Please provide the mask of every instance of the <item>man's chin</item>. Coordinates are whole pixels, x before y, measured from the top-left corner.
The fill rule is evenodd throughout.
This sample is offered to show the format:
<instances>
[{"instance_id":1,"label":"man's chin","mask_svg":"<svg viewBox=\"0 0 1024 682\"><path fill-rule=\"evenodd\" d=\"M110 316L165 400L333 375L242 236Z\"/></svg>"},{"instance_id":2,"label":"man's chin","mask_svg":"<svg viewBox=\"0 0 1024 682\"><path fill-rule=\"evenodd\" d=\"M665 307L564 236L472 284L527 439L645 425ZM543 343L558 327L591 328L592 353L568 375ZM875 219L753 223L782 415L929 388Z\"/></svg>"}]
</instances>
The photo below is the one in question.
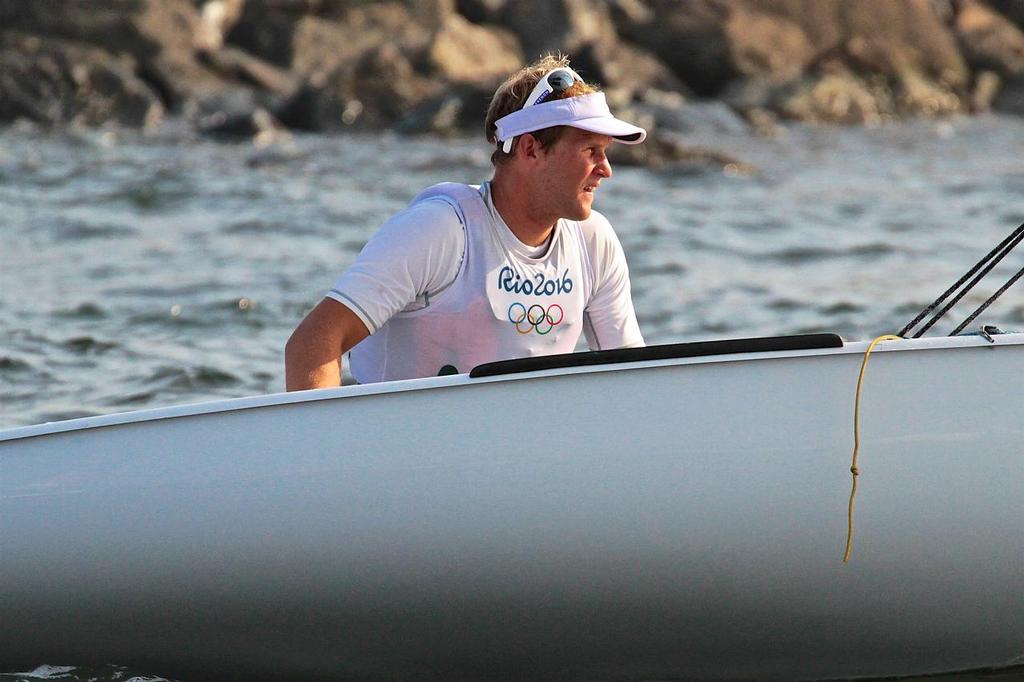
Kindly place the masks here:
<instances>
[{"instance_id":1,"label":"man's chin","mask_svg":"<svg viewBox=\"0 0 1024 682\"><path fill-rule=\"evenodd\" d=\"M578 206L574 207L574 215L566 216L566 218L579 221L588 219L590 217L592 210L592 199L583 199Z\"/></svg>"}]
</instances>

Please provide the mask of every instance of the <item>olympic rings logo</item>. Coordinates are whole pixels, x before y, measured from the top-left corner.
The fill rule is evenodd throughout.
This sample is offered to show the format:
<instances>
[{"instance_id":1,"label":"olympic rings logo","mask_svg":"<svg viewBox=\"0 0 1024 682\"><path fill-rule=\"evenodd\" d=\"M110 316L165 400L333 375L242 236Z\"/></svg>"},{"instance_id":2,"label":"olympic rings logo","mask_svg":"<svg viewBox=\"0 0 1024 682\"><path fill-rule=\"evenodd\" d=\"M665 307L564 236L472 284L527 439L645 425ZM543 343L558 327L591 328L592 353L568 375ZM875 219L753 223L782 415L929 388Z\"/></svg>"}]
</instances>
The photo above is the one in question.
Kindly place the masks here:
<instances>
[{"instance_id":1,"label":"olympic rings logo","mask_svg":"<svg viewBox=\"0 0 1024 682\"><path fill-rule=\"evenodd\" d=\"M507 313L509 321L514 324L517 332L524 335L535 331L540 335L545 335L551 332L553 328L562 322L564 318L563 308L557 304L551 304L545 309L542 305L534 304L527 308L523 303L515 302L510 305Z\"/></svg>"}]
</instances>

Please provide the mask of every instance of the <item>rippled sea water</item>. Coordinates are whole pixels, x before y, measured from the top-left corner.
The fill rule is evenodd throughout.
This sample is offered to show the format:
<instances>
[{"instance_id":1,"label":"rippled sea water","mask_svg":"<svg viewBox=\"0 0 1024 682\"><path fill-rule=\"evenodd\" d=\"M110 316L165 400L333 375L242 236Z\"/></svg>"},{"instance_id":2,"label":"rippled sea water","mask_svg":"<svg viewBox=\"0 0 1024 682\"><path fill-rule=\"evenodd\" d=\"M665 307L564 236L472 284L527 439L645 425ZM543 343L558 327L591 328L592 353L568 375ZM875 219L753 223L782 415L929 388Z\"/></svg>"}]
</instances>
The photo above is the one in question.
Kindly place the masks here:
<instances>
[{"instance_id":1,"label":"rippled sea water","mask_svg":"<svg viewBox=\"0 0 1024 682\"><path fill-rule=\"evenodd\" d=\"M173 130L153 136L108 133L45 134L9 127L0 137L0 428L96 414L283 391L282 347L297 322L321 297L379 224L427 185L444 180L478 182L490 177L489 150L481 141L412 140L394 137L304 136L261 150L248 143L220 143ZM853 340L896 331L1024 219L1024 120L992 116L940 122L921 121L870 129L790 128L777 138L710 134L693 138L692 144L729 153L756 168L750 175L700 165L661 170L616 167L614 178L602 185L595 206L613 221L627 252L640 322L649 344L831 330ZM1024 329L1024 287L1010 290L979 322ZM1022 251L936 328L944 334L1024 262ZM41 679L94 679L71 670ZM113 681L128 673L114 667L94 677Z\"/></svg>"},{"instance_id":2,"label":"rippled sea water","mask_svg":"<svg viewBox=\"0 0 1024 682\"><path fill-rule=\"evenodd\" d=\"M490 177L489 150L479 141L412 140L393 137L302 136L270 148L200 139L184 133L145 136L96 132L48 136L9 128L0 135L0 428L89 415L283 390L282 346L297 322L317 302L379 224L428 184L444 180L476 182ZM1024 219L1024 122L1015 118L983 117L941 122L916 122L873 129L789 129L777 138L707 135L693 144L721 150L753 165L756 172L739 176L715 166L657 170L618 167L594 204L612 220L627 250L640 322L649 343L831 330L853 340L895 331ZM1024 326L1023 290L1011 290L982 320L1013 328ZM935 330L944 334L982 297L981 288Z\"/></svg>"}]
</instances>

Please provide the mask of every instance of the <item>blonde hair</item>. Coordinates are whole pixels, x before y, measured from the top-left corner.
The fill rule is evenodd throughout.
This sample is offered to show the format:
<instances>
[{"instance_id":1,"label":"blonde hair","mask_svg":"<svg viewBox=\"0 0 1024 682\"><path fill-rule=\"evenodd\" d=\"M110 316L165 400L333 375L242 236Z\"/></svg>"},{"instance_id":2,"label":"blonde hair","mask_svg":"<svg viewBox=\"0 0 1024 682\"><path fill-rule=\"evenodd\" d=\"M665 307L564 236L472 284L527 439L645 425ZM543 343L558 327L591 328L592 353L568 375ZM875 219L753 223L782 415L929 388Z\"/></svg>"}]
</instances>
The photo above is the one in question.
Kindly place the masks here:
<instances>
[{"instance_id":1,"label":"blonde hair","mask_svg":"<svg viewBox=\"0 0 1024 682\"><path fill-rule=\"evenodd\" d=\"M537 61L521 69L507 78L496 90L491 100L485 120L485 136L489 143L497 145L496 120L522 108L527 98L539 81L549 72L555 69L569 67L569 58L561 53L544 55ZM565 131L565 126L557 126L529 133L537 139L543 149L547 149L561 138ZM578 81L567 89L551 96L552 100L574 97L600 91L597 87ZM492 153L491 161L496 165L512 158L513 154L507 154L499 147Z\"/></svg>"}]
</instances>

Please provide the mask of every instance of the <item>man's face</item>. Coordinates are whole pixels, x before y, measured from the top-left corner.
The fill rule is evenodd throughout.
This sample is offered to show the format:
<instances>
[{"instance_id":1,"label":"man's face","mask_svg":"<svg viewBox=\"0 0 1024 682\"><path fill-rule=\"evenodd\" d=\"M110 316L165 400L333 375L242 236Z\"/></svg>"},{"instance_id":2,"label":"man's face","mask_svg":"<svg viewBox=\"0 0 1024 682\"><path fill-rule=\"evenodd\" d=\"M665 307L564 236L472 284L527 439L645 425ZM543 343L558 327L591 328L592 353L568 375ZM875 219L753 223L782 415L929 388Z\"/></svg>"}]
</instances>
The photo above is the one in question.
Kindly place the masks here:
<instances>
[{"instance_id":1,"label":"man's face","mask_svg":"<svg viewBox=\"0 0 1024 682\"><path fill-rule=\"evenodd\" d=\"M602 181L612 176L612 171L606 156L606 150L613 140L610 136L592 133L570 127L561 138L544 153L541 165L538 171L539 191L545 199L546 206L559 217L574 220L583 220L589 217L595 192Z\"/></svg>"}]
</instances>

